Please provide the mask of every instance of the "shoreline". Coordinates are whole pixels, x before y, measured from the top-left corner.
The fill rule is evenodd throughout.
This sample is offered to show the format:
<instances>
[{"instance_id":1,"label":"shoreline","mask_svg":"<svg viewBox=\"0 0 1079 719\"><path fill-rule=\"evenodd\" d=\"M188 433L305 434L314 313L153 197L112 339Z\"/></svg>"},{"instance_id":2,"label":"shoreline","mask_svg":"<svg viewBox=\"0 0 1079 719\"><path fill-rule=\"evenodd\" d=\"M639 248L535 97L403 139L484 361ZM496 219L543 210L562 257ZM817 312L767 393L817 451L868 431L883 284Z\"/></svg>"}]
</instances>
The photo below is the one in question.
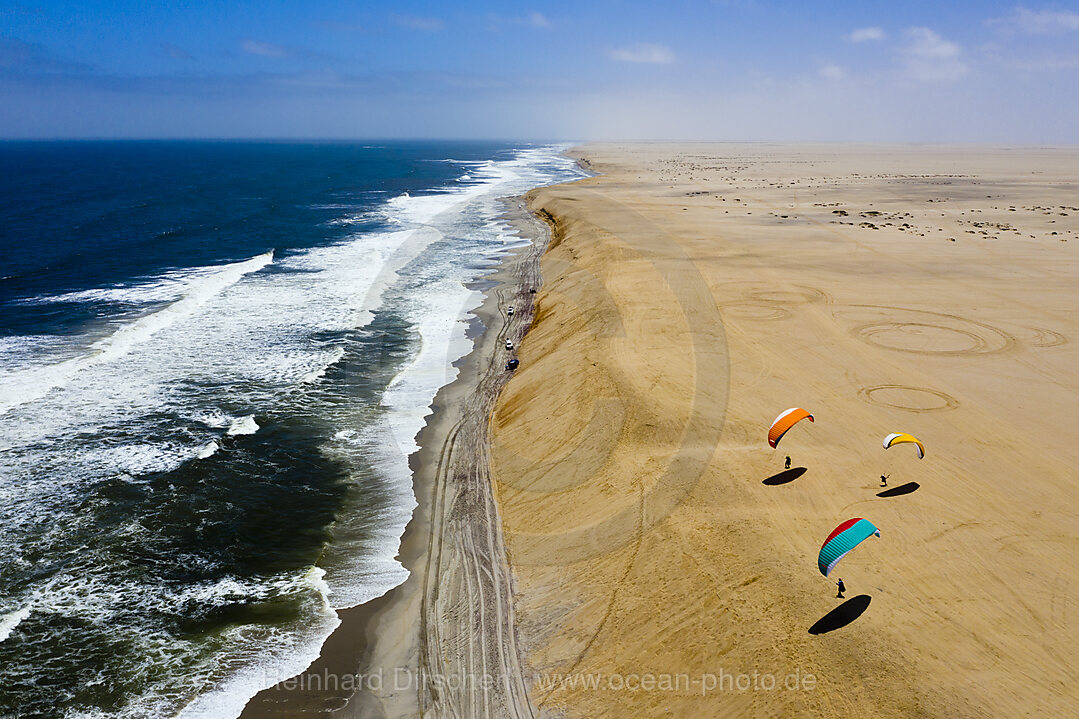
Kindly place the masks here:
<instances>
[{"instance_id":1,"label":"shoreline","mask_svg":"<svg viewBox=\"0 0 1079 719\"><path fill-rule=\"evenodd\" d=\"M417 436L418 451L409 457L417 506L401 538L398 559L409 572L409 579L380 597L338 613L341 623L325 642L316 661L303 672L257 693L239 715L243 718L326 715L365 717L415 716L437 706L498 709L501 716L532 716L527 685L520 669L513 621L512 580L501 535L501 522L488 473L487 431L496 398L512 374L504 369L505 360L517 354L503 349L506 338L518 345L532 322L535 295L528 291L540 287L539 263L550 241L550 228L527 208L527 195L507 199L505 221L532 244L506 252L495 271L472 284L485 296L468 321L483 330L475 336L473 349L459 361L459 376L436 393L426 424ZM471 666L448 667L434 647L453 640L459 630L469 633L455 642L495 642L488 651L459 653ZM490 677L493 687L464 686L453 692L439 685L439 678L462 674ZM481 622L493 620L482 611L488 603L497 624L478 631L473 621L457 617L462 610L477 612ZM514 305L514 316L505 314L506 305ZM453 622L440 621L446 613L455 617Z\"/></svg>"}]
</instances>

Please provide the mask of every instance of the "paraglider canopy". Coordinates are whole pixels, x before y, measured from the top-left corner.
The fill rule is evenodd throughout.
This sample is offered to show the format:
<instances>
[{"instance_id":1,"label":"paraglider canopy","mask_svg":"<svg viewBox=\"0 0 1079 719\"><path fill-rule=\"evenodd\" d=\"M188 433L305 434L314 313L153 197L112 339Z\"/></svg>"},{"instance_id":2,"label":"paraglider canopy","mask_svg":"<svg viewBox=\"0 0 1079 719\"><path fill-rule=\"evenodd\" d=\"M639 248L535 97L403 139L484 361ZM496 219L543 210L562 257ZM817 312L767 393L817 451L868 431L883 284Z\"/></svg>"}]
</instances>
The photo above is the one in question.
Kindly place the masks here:
<instances>
[{"instance_id":1,"label":"paraglider canopy","mask_svg":"<svg viewBox=\"0 0 1079 719\"><path fill-rule=\"evenodd\" d=\"M923 443L919 440L911 435L906 433L890 433L883 441L883 447L887 449L896 444L907 443L911 443L915 444L919 460L925 457L925 449Z\"/></svg>"},{"instance_id":2,"label":"paraglider canopy","mask_svg":"<svg viewBox=\"0 0 1079 719\"><path fill-rule=\"evenodd\" d=\"M768 434L768 443L775 450L780 440L793 425L802 420L808 418L811 423L815 421L813 415L801 408L791 408L780 414L774 421L770 427Z\"/></svg>"},{"instance_id":3,"label":"paraglider canopy","mask_svg":"<svg viewBox=\"0 0 1079 719\"><path fill-rule=\"evenodd\" d=\"M820 550L818 557L818 568L823 575L827 576L840 560L867 538L871 536L880 537L880 530L865 518L854 518L846 521L835 528L825 541Z\"/></svg>"}]
</instances>

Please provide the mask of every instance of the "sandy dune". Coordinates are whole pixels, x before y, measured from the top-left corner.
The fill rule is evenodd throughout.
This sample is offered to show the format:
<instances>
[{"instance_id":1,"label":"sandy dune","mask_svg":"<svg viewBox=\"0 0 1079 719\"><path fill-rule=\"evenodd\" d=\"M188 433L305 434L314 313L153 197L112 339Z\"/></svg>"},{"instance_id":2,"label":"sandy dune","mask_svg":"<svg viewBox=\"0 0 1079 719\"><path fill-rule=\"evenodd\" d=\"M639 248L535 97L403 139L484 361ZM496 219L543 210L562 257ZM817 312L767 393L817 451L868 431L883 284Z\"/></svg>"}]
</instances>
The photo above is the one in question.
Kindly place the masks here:
<instances>
[{"instance_id":1,"label":"sandy dune","mask_svg":"<svg viewBox=\"0 0 1079 719\"><path fill-rule=\"evenodd\" d=\"M602 176L535 192L530 204L554 223L534 325L520 348L521 368L500 396L492 421L492 469L516 586L518 634L532 680L531 703L543 716L1063 716L1079 705L1079 560L1079 432L1079 149L911 148L739 145L604 145L578 150ZM851 602L816 635L808 630L842 603L814 564L821 541L840 520L866 516L882 530L839 564ZM794 405L810 409L818 421L797 425L774 452L765 442L766 427L779 412ZM924 439L928 456L919 462L910 446L882 450L882 437L903 430ZM781 475L785 453L805 472ZM898 492L879 498L881 472Z\"/></svg>"}]
</instances>

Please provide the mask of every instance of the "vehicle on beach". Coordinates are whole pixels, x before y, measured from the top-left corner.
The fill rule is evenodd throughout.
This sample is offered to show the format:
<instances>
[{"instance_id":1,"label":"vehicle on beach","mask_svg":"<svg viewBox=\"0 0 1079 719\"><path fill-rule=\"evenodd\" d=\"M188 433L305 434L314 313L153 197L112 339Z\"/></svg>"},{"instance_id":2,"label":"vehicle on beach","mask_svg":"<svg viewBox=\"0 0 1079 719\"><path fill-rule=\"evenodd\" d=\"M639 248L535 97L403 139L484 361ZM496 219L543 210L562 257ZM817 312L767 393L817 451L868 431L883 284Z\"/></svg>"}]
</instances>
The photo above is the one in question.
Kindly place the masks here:
<instances>
[{"instance_id":1,"label":"vehicle on beach","mask_svg":"<svg viewBox=\"0 0 1079 719\"><path fill-rule=\"evenodd\" d=\"M509 315L513 315L514 311L513 306L509 306L507 309L507 314Z\"/></svg>"},{"instance_id":2,"label":"vehicle on beach","mask_svg":"<svg viewBox=\"0 0 1079 719\"><path fill-rule=\"evenodd\" d=\"M512 359L507 362L506 366L506 370L509 371L515 370L519 365L519 361L516 359Z\"/></svg>"},{"instance_id":3,"label":"vehicle on beach","mask_svg":"<svg viewBox=\"0 0 1079 719\"><path fill-rule=\"evenodd\" d=\"M514 345L512 341L508 339L505 342L505 348L508 350L512 350L514 349Z\"/></svg>"}]
</instances>

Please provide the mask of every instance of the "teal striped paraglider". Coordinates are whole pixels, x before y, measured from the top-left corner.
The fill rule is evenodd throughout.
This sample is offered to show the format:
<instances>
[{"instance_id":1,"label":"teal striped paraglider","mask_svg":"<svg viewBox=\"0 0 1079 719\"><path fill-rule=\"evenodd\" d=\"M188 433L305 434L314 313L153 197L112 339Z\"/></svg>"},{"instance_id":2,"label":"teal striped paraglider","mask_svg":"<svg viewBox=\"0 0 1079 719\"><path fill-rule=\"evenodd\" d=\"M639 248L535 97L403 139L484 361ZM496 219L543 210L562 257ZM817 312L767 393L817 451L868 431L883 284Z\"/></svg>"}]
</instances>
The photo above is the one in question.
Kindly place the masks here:
<instances>
[{"instance_id":1,"label":"teal striped paraglider","mask_svg":"<svg viewBox=\"0 0 1079 719\"><path fill-rule=\"evenodd\" d=\"M880 530L865 518L854 518L846 521L835 528L822 545L818 558L818 569L826 577L841 559L863 541L871 536L880 537Z\"/></svg>"}]
</instances>

